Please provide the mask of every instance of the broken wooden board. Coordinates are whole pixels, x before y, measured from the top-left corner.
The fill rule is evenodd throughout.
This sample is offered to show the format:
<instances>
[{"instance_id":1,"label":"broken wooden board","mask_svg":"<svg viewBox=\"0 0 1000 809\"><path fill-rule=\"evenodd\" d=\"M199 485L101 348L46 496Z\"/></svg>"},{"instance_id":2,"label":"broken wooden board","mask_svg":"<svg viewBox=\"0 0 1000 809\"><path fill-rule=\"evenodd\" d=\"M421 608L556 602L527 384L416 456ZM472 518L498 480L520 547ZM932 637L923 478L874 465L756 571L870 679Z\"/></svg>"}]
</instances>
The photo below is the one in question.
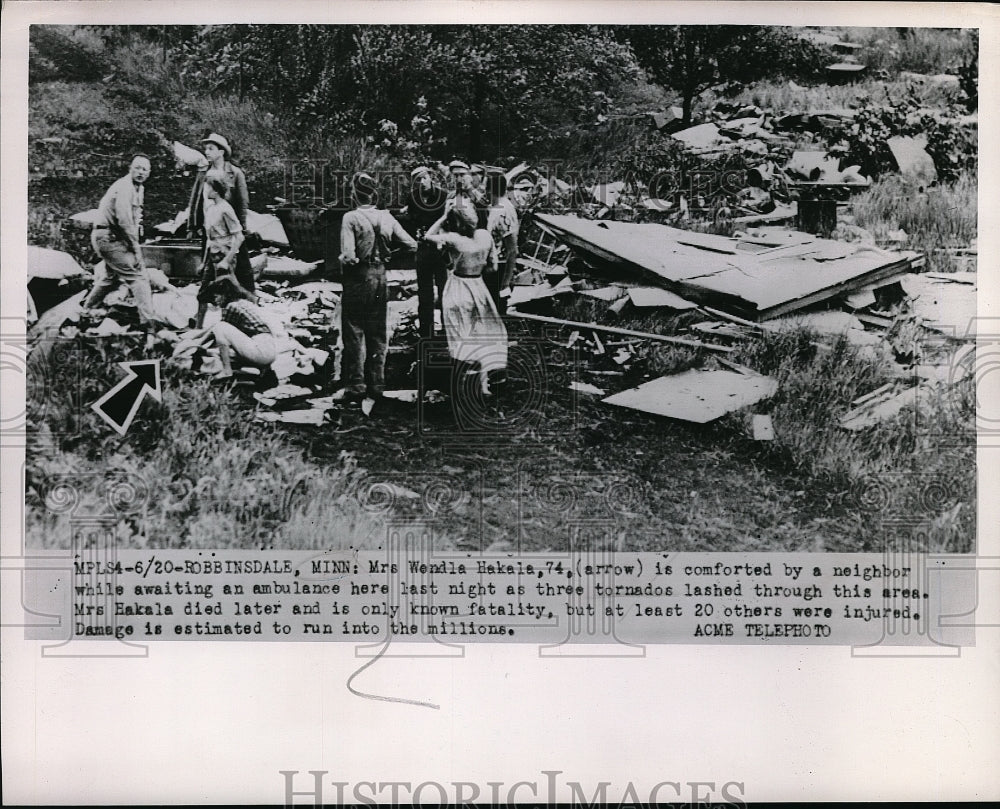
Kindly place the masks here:
<instances>
[{"instance_id":1,"label":"broken wooden board","mask_svg":"<svg viewBox=\"0 0 1000 809\"><path fill-rule=\"evenodd\" d=\"M321 426L324 420L326 412L325 407L299 410L289 410L280 412L272 411L259 411L254 415L254 420L260 422L280 423L315 426Z\"/></svg>"},{"instance_id":2,"label":"broken wooden board","mask_svg":"<svg viewBox=\"0 0 1000 809\"><path fill-rule=\"evenodd\" d=\"M844 415L841 420L841 428L852 431L864 429L894 417L906 407L917 407L928 398L929 392L926 387L920 385L895 393L892 389L875 391L876 395Z\"/></svg>"},{"instance_id":3,"label":"broken wooden board","mask_svg":"<svg viewBox=\"0 0 1000 809\"><path fill-rule=\"evenodd\" d=\"M977 314L977 286L964 283L955 283L925 274L907 274L901 280L904 290L911 299L911 311L929 328L957 337L975 337L974 327ZM968 274L960 275L964 280Z\"/></svg>"},{"instance_id":4,"label":"broken wooden board","mask_svg":"<svg viewBox=\"0 0 1000 809\"><path fill-rule=\"evenodd\" d=\"M695 423L708 423L728 413L753 404L774 394L778 386L774 379L756 374L745 374L727 370L690 370L680 374L662 377L604 399L605 403Z\"/></svg>"},{"instance_id":5,"label":"broken wooden board","mask_svg":"<svg viewBox=\"0 0 1000 809\"><path fill-rule=\"evenodd\" d=\"M767 441L774 440L775 436L772 419L771 415L754 415L752 421L752 429L753 439L759 441Z\"/></svg>"},{"instance_id":6,"label":"broken wooden board","mask_svg":"<svg viewBox=\"0 0 1000 809\"><path fill-rule=\"evenodd\" d=\"M268 257L268 262L261 275L265 278L286 278L307 276L315 271L322 262L312 262L300 261L289 256L273 255Z\"/></svg>"},{"instance_id":7,"label":"broken wooden board","mask_svg":"<svg viewBox=\"0 0 1000 809\"><path fill-rule=\"evenodd\" d=\"M600 261L638 271L662 283L681 297L756 321L781 316L900 273L916 265L918 254L886 251L860 245L818 239L763 254L737 249L738 240L703 234L692 234L659 224L585 220L571 215L536 214L537 219L545 223L573 248ZM787 255L796 248L814 255Z\"/></svg>"},{"instance_id":8,"label":"broken wooden board","mask_svg":"<svg viewBox=\"0 0 1000 809\"><path fill-rule=\"evenodd\" d=\"M596 332L615 334L643 339L689 346L722 353L732 353L736 349L729 347L710 344L672 336L641 332L628 329L569 320L521 312L514 310L508 310L508 317L571 328L586 329Z\"/></svg>"},{"instance_id":9,"label":"broken wooden board","mask_svg":"<svg viewBox=\"0 0 1000 809\"><path fill-rule=\"evenodd\" d=\"M697 308L697 305L667 290L656 287L635 287L626 290L632 305L638 308L668 308L681 311Z\"/></svg>"},{"instance_id":10,"label":"broken wooden board","mask_svg":"<svg viewBox=\"0 0 1000 809\"><path fill-rule=\"evenodd\" d=\"M574 292L573 283L565 276L558 284L554 285L543 283L530 286L515 286L508 299L508 306L513 307L531 301Z\"/></svg>"},{"instance_id":11,"label":"broken wooden board","mask_svg":"<svg viewBox=\"0 0 1000 809\"><path fill-rule=\"evenodd\" d=\"M620 286L612 285L596 289L588 290L581 290L579 294L608 302L613 302L619 300L627 295L627 290Z\"/></svg>"}]
</instances>

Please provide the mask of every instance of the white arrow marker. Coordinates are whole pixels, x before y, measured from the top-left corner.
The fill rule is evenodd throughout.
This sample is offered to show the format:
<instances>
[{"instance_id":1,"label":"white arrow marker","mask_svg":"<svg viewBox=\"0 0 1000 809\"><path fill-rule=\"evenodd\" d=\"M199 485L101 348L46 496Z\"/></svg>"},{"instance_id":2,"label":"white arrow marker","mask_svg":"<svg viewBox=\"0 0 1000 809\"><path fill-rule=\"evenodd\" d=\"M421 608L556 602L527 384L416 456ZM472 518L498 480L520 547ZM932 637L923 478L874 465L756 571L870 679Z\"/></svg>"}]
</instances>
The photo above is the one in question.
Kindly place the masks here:
<instances>
[{"instance_id":1,"label":"white arrow marker","mask_svg":"<svg viewBox=\"0 0 1000 809\"><path fill-rule=\"evenodd\" d=\"M148 394L157 401L161 401L160 370L159 366L160 360L129 361L119 363L128 375L90 407L120 435L124 436L128 430L144 397Z\"/></svg>"}]
</instances>

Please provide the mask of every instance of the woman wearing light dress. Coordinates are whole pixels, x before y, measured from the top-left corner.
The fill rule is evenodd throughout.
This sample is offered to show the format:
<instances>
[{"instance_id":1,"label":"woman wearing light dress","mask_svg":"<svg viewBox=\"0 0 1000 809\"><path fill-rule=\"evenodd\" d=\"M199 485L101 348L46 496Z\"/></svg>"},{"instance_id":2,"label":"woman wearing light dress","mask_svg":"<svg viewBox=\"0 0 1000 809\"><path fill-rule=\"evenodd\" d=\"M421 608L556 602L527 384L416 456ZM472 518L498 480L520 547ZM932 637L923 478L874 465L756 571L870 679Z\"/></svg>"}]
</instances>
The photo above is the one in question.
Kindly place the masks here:
<instances>
[{"instance_id":1,"label":"woman wearing light dress","mask_svg":"<svg viewBox=\"0 0 1000 809\"><path fill-rule=\"evenodd\" d=\"M507 369L507 332L482 277L484 269L497 270L497 257L493 239L488 229L488 208L476 208L474 222L472 212L460 206L455 206L426 232L425 238L448 252L451 260L448 278L442 293L442 318L451 357L457 362L473 366L478 372L482 393L490 395L489 372Z\"/></svg>"}]
</instances>

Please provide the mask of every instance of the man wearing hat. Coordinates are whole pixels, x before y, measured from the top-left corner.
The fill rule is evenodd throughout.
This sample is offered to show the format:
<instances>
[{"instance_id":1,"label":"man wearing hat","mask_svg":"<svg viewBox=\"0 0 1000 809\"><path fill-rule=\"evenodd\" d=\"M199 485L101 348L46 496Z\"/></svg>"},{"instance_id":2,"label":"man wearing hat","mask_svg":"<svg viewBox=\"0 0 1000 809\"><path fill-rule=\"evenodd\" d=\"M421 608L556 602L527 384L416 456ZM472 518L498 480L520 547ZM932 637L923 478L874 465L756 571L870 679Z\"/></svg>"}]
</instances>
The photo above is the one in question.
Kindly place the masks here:
<instances>
[{"instance_id":1,"label":"man wearing hat","mask_svg":"<svg viewBox=\"0 0 1000 809\"><path fill-rule=\"evenodd\" d=\"M485 165L481 163L473 163L469 168L470 183L469 194L475 204L480 205L486 204L488 199L484 184L486 169Z\"/></svg>"},{"instance_id":2,"label":"man wearing hat","mask_svg":"<svg viewBox=\"0 0 1000 809\"><path fill-rule=\"evenodd\" d=\"M204 237L204 204L203 193L205 177L210 170L219 173L225 178L229 189L224 198L232 207L245 234L249 201L246 178L243 170L230 162L232 151L228 140L220 134L213 133L202 140L203 150L208 160L208 165L204 171L200 171L193 190L189 207L188 230L190 234L198 234ZM236 259L234 274L240 285L251 294L254 290L255 283L246 243L241 246Z\"/></svg>"},{"instance_id":3,"label":"man wearing hat","mask_svg":"<svg viewBox=\"0 0 1000 809\"><path fill-rule=\"evenodd\" d=\"M440 299L447 277L447 262L441 251L433 244L423 239L424 234L444 213L448 195L437 182L433 171L428 166L419 166L412 170L407 204L405 208L410 234L419 241L415 259L418 289L418 319L419 333L422 338L432 338L434 333L434 318L435 288Z\"/></svg>"},{"instance_id":4,"label":"man wearing hat","mask_svg":"<svg viewBox=\"0 0 1000 809\"><path fill-rule=\"evenodd\" d=\"M348 395L359 398L364 394L373 399L379 399L384 391L384 370L387 345L387 307L386 266L390 258L392 242L399 242L406 250L417 250L417 244L388 211L375 208L374 203L377 193L377 183L368 173L360 172L352 180L352 199L356 207L344 216L341 227L340 261L342 269L343 296L341 308L344 351L341 380Z\"/></svg>"},{"instance_id":5,"label":"man wearing hat","mask_svg":"<svg viewBox=\"0 0 1000 809\"><path fill-rule=\"evenodd\" d=\"M530 208L534 198L535 186L535 181L529 174L525 173L514 178L512 185L512 200L516 210L519 215L523 216Z\"/></svg>"},{"instance_id":6,"label":"man wearing hat","mask_svg":"<svg viewBox=\"0 0 1000 809\"><path fill-rule=\"evenodd\" d=\"M463 161L457 159L450 162L448 167L453 186L448 195L444 213L446 215L455 207L461 208L466 217L475 220L476 216L476 202L474 195L471 175L469 165Z\"/></svg>"}]
</instances>

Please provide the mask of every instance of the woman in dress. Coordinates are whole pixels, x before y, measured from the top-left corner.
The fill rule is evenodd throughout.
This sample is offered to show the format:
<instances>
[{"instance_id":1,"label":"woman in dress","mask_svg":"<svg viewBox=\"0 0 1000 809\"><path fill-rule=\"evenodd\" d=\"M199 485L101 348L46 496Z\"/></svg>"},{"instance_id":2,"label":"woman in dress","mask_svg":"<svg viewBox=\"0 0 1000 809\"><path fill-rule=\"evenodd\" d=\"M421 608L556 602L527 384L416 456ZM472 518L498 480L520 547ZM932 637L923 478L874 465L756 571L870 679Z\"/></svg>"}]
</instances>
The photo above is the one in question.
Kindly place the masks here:
<instances>
[{"instance_id":1,"label":"woman in dress","mask_svg":"<svg viewBox=\"0 0 1000 809\"><path fill-rule=\"evenodd\" d=\"M478 372L483 395L490 395L489 377L490 371L503 371L507 365L507 332L482 277L484 269L497 270L497 257L493 239L488 229L488 208L475 208L476 219L472 220L472 212L461 206L454 206L426 232L425 238L450 253L450 270L442 295L442 318L451 357L457 362L473 366Z\"/></svg>"}]
</instances>

